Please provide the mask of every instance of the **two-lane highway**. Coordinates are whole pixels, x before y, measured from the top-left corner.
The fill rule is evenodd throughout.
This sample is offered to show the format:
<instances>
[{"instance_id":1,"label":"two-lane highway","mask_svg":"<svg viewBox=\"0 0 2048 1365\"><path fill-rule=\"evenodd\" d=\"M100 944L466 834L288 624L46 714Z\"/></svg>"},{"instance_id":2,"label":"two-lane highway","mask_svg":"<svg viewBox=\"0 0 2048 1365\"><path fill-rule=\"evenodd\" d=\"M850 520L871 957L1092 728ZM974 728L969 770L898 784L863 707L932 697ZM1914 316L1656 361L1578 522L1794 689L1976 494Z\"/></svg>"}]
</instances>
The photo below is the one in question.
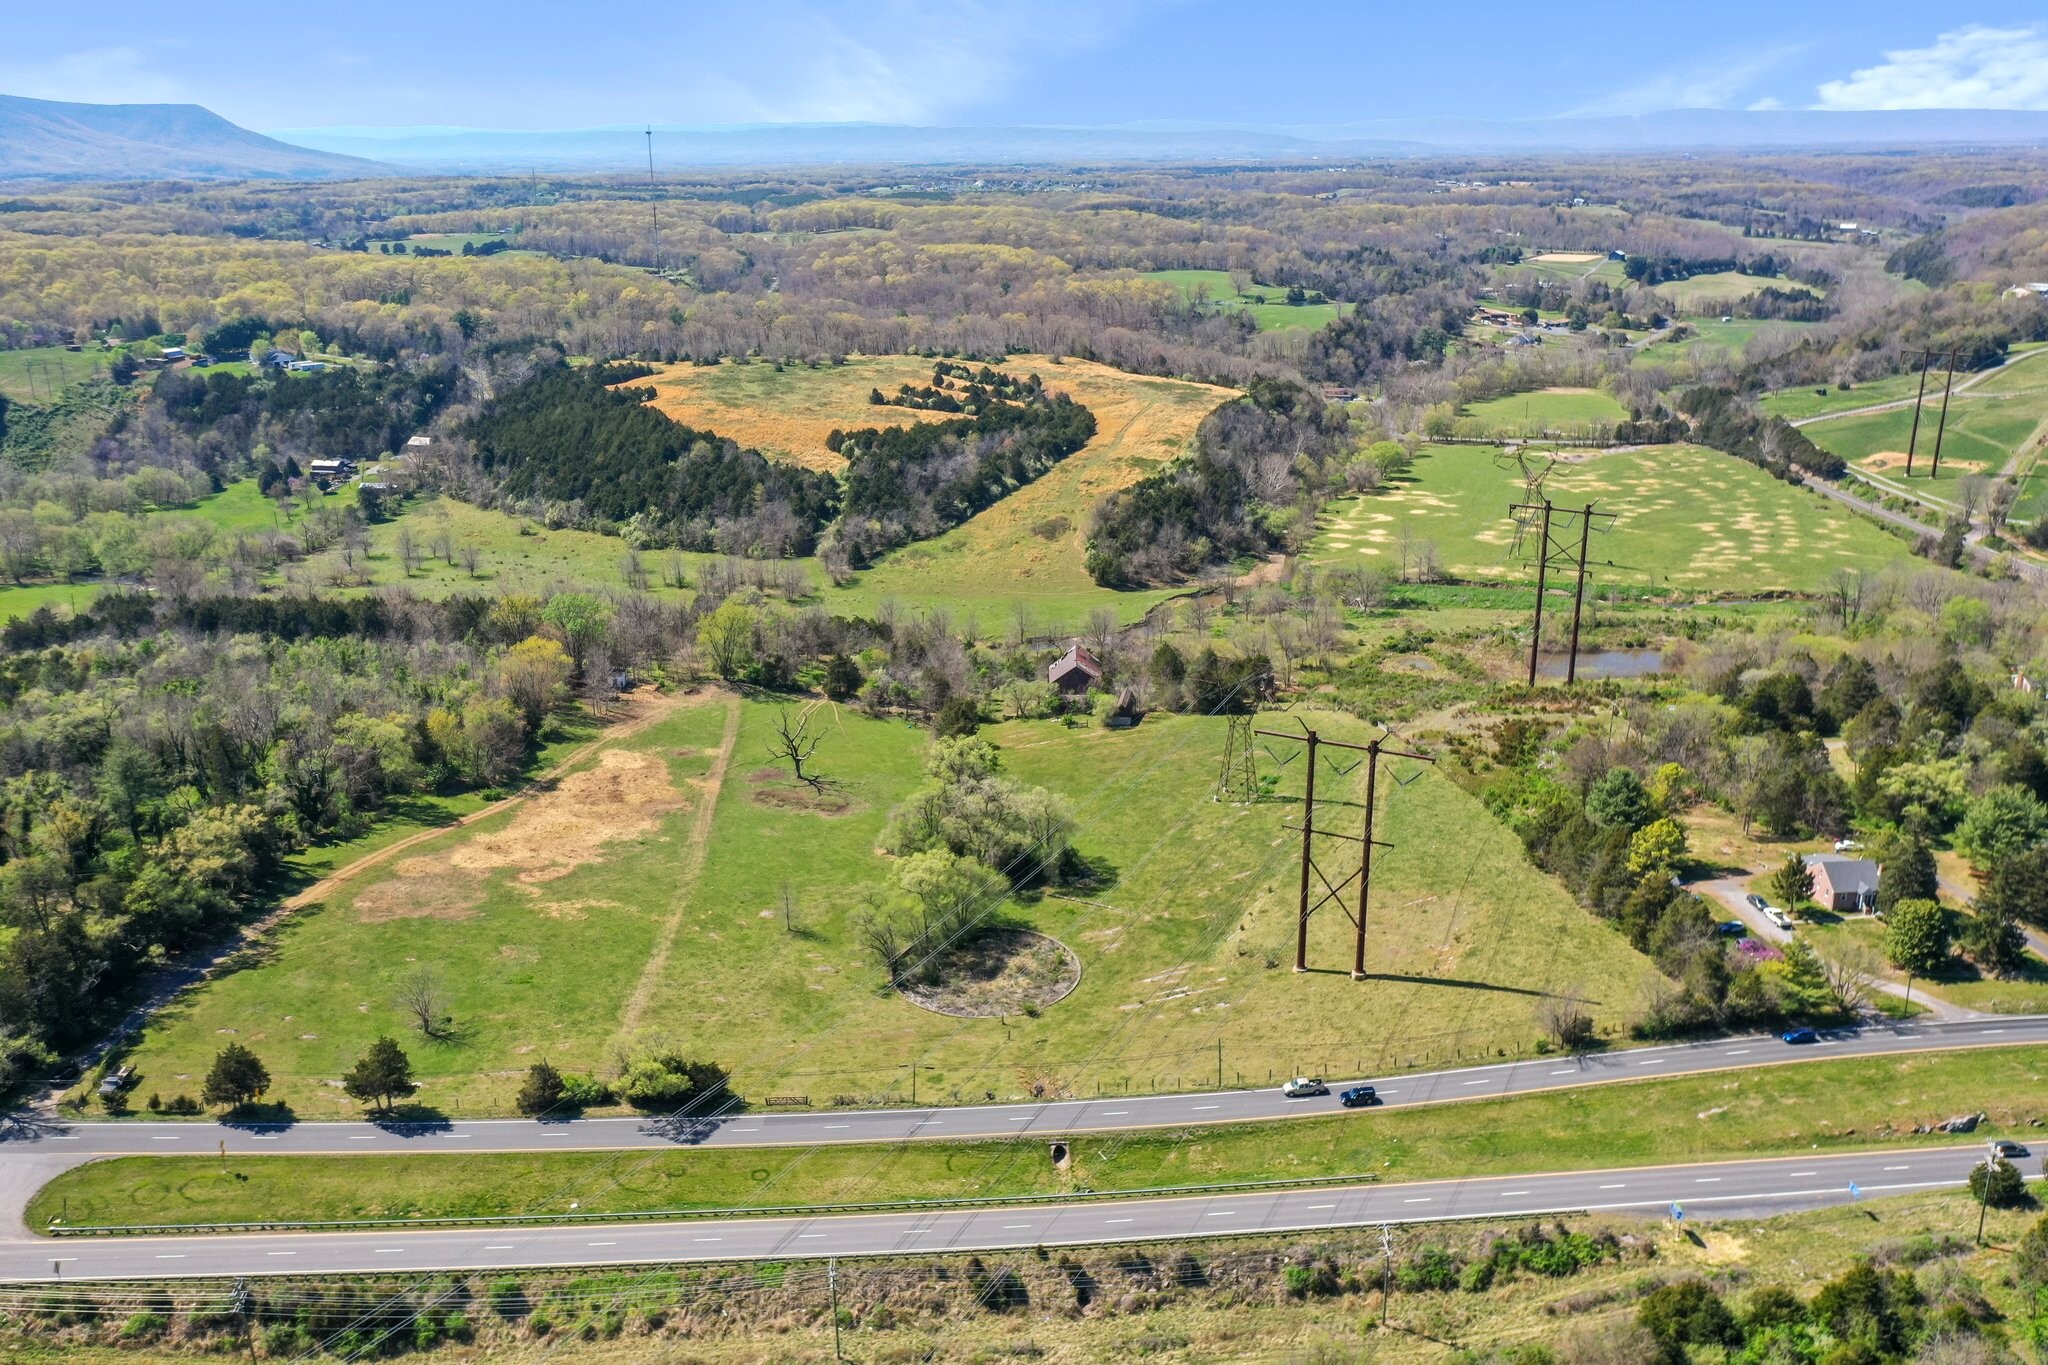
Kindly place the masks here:
<instances>
[{"instance_id":1,"label":"two-lane highway","mask_svg":"<svg viewBox=\"0 0 2048 1365\"><path fill-rule=\"evenodd\" d=\"M13 1159L30 1154L73 1164L113 1155L211 1155L222 1149L240 1154L446 1152L650 1149L697 1145L784 1146L1019 1136L1064 1136L1082 1133L1321 1116L1344 1112L1336 1095L1353 1082L1331 1080L1329 1096L1287 1100L1276 1088L931 1108L774 1113L742 1112L701 1119L452 1120L427 1124L310 1122L271 1125L161 1121L79 1123L22 1115L0 1122L0 1171ZM1692 1075L1758 1066L1933 1051L2048 1043L2048 1016L2014 1016L1947 1023L1921 1022L1824 1032L1814 1045L1787 1045L1772 1034L1574 1055L1537 1056L1498 1064L1370 1078L1386 1108L1543 1093L1595 1084Z\"/></svg>"},{"instance_id":2,"label":"two-lane highway","mask_svg":"<svg viewBox=\"0 0 2048 1365\"><path fill-rule=\"evenodd\" d=\"M1673 1205L1700 1214L1761 1214L1961 1184L1988 1149L1973 1143L1893 1151L1256 1193L877 1215L710 1219L682 1223L557 1226L535 1229L479 1229L6 1241L0 1244L0 1281L370 1272L415 1272L723 1260L1014 1250L1045 1246L1302 1231L1335 1227L1475 1218L1515 1218L1580 1211L1668 1212Z\"/></svg>"}]
</instances>

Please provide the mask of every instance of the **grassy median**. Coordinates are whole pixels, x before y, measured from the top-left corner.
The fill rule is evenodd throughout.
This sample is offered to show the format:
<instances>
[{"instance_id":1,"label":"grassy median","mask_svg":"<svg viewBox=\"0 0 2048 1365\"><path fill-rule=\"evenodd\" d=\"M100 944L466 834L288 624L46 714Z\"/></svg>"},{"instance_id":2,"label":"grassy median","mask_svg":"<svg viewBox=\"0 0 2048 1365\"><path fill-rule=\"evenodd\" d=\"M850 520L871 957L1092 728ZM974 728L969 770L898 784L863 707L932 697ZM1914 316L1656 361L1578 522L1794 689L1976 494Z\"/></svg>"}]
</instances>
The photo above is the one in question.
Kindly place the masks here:
<instances>
[{"instance_id":1,"label":"grassy median","mask_svg":"<svg viewBox=\"0 0 2048 1365\"><path fill-rule=\"evenodd\" d=\"M83 1167L54 1180L29 1205L30 1225L170 1224L454 1216L520 1216L992 1197L1366 1173L1397 1180L1713 1159L1951 1140L1913 1137L1910 1129L1965 1112L1986 1112L1989 1133L2026 1135L2029 1120L2048 1116L2048 1047L2019 1047L1813 1063L1593 1087L1551 1094L1425 1108L1351 1113L1324 1119L1164 1129L1076 1138L1067 1170L1052 1167L1044 1139L775 1148L452 1155L121 1158Z\"/></svg>"}]
</instances>

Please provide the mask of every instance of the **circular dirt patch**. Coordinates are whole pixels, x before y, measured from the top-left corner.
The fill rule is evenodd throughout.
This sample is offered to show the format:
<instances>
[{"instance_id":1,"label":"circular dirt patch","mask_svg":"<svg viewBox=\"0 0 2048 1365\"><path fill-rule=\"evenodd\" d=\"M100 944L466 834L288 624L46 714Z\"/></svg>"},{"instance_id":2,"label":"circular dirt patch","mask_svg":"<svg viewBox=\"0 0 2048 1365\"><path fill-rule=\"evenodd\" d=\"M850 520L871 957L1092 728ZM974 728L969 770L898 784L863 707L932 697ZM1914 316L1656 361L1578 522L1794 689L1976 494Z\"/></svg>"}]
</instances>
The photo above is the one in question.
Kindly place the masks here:
<instances>
[{"instance_id":1,"label":"circular dirt patch","mask_svg":"<svg viewBox=\"0 0 2048 1365\"><path fill-rule=\"evenodd\" d=\"M1063 999L1079 982L1082 972L1080 961L1072 950L1055 938L1029 930L1001 929L981 934L968 943L951 948L934 960L928 979L899 983L899 990L913 1003L927 1010L956 1017L991 1017L1024 1013L1027 1006L1042 1008Z\"/></svg>"}]
</instances>

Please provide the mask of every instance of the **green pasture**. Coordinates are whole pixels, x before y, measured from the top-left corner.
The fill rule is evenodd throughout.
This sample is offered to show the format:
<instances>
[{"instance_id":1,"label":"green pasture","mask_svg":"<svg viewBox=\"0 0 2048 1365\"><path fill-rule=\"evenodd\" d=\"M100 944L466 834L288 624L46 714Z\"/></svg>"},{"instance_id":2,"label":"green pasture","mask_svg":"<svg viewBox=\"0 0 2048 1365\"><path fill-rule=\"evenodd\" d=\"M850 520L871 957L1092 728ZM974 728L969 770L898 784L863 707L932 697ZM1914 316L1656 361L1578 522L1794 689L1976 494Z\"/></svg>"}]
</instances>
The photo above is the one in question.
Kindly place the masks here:
<instances>
[{"instance_id":1,"label":"green pasture","mask_svg":"<svg viewBox=\"0 0 2048 1365\"><path fill-rule=\"evenodd\" d=\"M2026 1138L2042 1114L2048 1050L2032 1047L1806 1063L1413 1109L1370 1110L1323 1118L1073 1137L1066 1171L1047 1162L1043 1140L826 1145L797 1152L719 1147L654 1151L381 1156L131 1157L84 1166L59 1177L36 1195L26 1212L29 1226L186 1223L422 1217L537 1217L693 1208L727 1209L1058 1194L1081 1188L1115 1191L1265 1179L1360 1176L1407 1182L1566 1169L1604 1169L1804 1152L1954 1147L1958 1139L1909 1131L1960 1112L1986 1112L1985 1132Z\"/></svg>"},{"instance_id":2,"label":"green pasture","mask_svg":"<svg viewBox=\"0 0 2048 1365\"><path fill-rule=\"evenodd\" d=\"M1841 567L1872 569L1908 555L1908 545L1812 493L1785 485L1754 466L1699 446L1680 445L1601 453L1557 465L1544 487L1552 502L1573 507L1589 501L1619 516L1612 530L1594 537L1591 555L1595 583L1668 586L1708 593L1815 590ZM1403 541L1433 541L1447 571L1464 578L1527 580L1533 571L1509 555L1515 533L1508 506L1523 499L1521 473L1496 466L1493 447L1425 446L1412 474L1383 492L1335 502L1326 510L1323 527L1307 553L1312 561L1330 566L1369 565L1399 571Z\"/></svg>"},{"instance_id":3,"label":"green pasture","mask_svg":"<svg viewBox=\"0 0 2048 1365\"><path fill-rule=\"evenodd\" d=\"M1164 270L1147 272L1145 277L1169 283L1180 290L1185 301L1227 308L1242 308L1253 318L1259 330L1321 329L1341 315L1342 304L1331 302L1295 305L1285 304L1286 286L1255 284L1240 294L1227 271L1209 270Z\"/></svg>"},{"instance_id":4,"label":"green pasture","mask_svg":"<svg viewBox=\"0 0 2048 1365\"><path fill-rule=\"evenodd\" d=\"M87 608L102 589L92 584L52 583L9 584L0 585L0 620L10 620L30 615L45 606L60 610L78 611Z\"/></svg>"},{"instance_id":5,"label":"green pasture","mask_svg":"<svg viewBox=\"0 0 2048 1365\"><path fill-rule=\"evenodd\" d=\"M1832 385L1818 384L1788 388L1765 395L1760 402L1765 413L1795 422L1832 413L1914 398L1920 382L1917 373L1888 376L1856 384L1845 390ZM1929 375L1929 383L1938 401L1941 375Z\"/></svg>"},{"instance_id":6,"label":"green pasture","mask_svg":"<svg viewBox=\"0 0 2048 1365\"><path fill-rule=\"evenodd\" d=\"M459 255L464 245L475 247L491 241L504 240L510 246L516 244L516 235L500 232L473 232L469 233L415 233L404 239L409 248L416 249L422 247L447 251Z\"/></svg>"},{"instance_id":7,"label":"green pasture","mask_svg":"<svg viewBox=\"0 0 2048 1365\"><path fill-rule=\"evenodd\" d=\"M101 352L96 342L83 351L73 352L60 345L0 351L0 394L13 401L47 403L60 391L69 385L107 372L113 354Z\"/></svg>"},{"instance_id":8,"label":"green pasture","mask_svg":"<svg viewBox=\"0 0 2048 1365\"><path fill-rule=\"evenodd\" d=\"M1769 287L1788 292L1802 290L1824 296L1827 291L1824 287L1804 284L1789 279L1746 274L1734 270L1692 276L1683 280L1664 282L1653 287L1656 293L1670 302L1683 314L1692 314L1741 301Z\"/></svg>"},{"instance_id":9,"label":"green pasture","mask_svg":"<svg viewBox=\"0 0 2048 1365\"><path fill-rule=\"evenodd\" d=\"M1942 481L1973 473L1996 474L2027 444L2048 417L2048 387L2036 392L1978 396L1974 391L1951 399L1942 438ZM1904 455L1910 444L1916 444L1915 478L1930 469L1940 411L1938 400L1930 402L1921 411L1917 443L1913 442L1913 405L1810 423L1801 430L1815 444L1868 471L1894 478L1903 477Z\"/></svg>"},{"instance_id":10,"label":"green pasture","mask_svg":"<svg viewBox=\"0 0 2048 1365\"><path fill-rule=\"evenodd\" d=\"M815 713L824 796L791 786L768 756L775 704L747 701L693 879L687 871L698 814L679 810L555 878L528 883L478 857L529 838L535 814L499 813L421 844L284 920L267 948L166 1010L136 1049L140 1096L195 1091L214 1051L231 1037L257 1050L275 1075L277 1096L307 1119L353 1111L332 1083L378 1032L405 1038L425 1083L418 1102L453 1115L505 1111L522 1068L542 1055L570 1071L608 1069L621 1041L656 1033L730 1066L742 1093L895 1100L923 1098L1188 1088L1259 1083L1302 1069L1348 1072L1481 1057L1530 1045L1545 990L1580 993L1611 1033L1638 1009L1653 969L1528 863L1514 838L1457 786L1431 773L1385 796L1367 982L1351 982L1348 925L1334 913L1315 922L1309 976L1292 974L1296 847L1284 828L1297 778L1280 768L1280 799L1245 808L1212 800L1223 722L1156 714L1127 732L1039 720L987 727L1012 775L1065 796L1079 819L1078 850L1095 872L1087 886L1019 897L996 913L1068 943L1084 965L1077 989L1036 1017L961 1019L931 1013L880 987L852 926L861 888L883 883L890 864L876 852L884 819L919 780L924 731L830 707ZM729 704L713 697L622 743L632 753L657 756L695 802ZM443 1042L409 1031L394 1002L397 979L417 962L434 966L452 987L455 1034ZM1364 776L1325 774L1322 795L1355 801ZM1365 727L1335 713L1318 724L1334 735Z\"/></svg>"},{"instance_id":11,"label":"green pasture","mask_svg":"<svg viewBox=\"0 0 2048 1365\"><path fill-rule=\"evenodd\" d=\"M1536 434L1546 431L1588 430L1626 420L1629 414L1615 398L1605 392L1591 389L1553 389L1513 394L1468 404L1462 414L1486 423L1490 429L1501 433Z\"/></svg>"},{"instance_id":12,"label":"green pasture","mask_svg":"<svg viewBox=\"0 0 2048 1365\"><path fill-rule=\"evenodd\" d=\"M139 1095L195 1093L216 1050L231 1038L256 1050L272 1071L274 1096L306 1118L352 1114L356 1108L332 1083L380 1032L406 1038L427 1106L454 1113L504 1106L523 1058L544 1054L569 1069L599 1066L619 1024L621 1002L631 993L660 935L678 843L686 841L690 812L677 809L613 844L563 878L521 882L513 862L470 873L449 860L453 848L475 849L487 837L545 845L545 830L529 836L519 806L429 841L345 884L328 900L286 914L256 950L155 1016L131 1055L141 1077ZM725 707L710 704L686 707L627 742L627 749L662 765L680 791L707 771L724 722ZM448 987L454 1031L438 1042L410 1032L396 1001L399 979L421 964L436 970ZM423 828L443 822L453 811L416 811ZM407 833L402 819L387 826L390 841ZM312 876L328 870L317 862L303 869Z\"/></svg>"}]
</instances>

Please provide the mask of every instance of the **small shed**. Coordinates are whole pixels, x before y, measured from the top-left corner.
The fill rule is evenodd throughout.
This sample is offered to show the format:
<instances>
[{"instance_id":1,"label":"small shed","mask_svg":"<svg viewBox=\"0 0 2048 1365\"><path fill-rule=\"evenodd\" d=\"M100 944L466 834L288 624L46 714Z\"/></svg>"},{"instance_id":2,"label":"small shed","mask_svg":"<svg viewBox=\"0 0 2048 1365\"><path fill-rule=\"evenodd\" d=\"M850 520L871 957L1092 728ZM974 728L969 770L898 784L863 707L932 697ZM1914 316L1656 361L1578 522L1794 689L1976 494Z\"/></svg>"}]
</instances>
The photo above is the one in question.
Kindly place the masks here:
<instances>
[{"instance_id":1,"label":"small shed","mask_svg":"<svg viewBox=\"0 0 2048 1365\"><path fill-rule=\"evenodd\" d=\"M1875 861L1830 854L1811 854L1803 860L1813 879L1813 898L1820 905L1838 913L1868 913L1875 908L1881 869Z\"/></svg>"},{"instance_id":2,"label":"small shed","mask_svg":"<svg viewBox=\"0 0 2048 1365\"><path fill-rule=\"evenodd\" d=\"M1056 661L1048 667L1048 679L1065 697L1079 697L1100 684L1103 677L1103 670L1098 660L1084 647L1076 642Z\"/></svg>"},{"instance_id":3,"label":"small shed","mask_svg":"<svg viewBox=\"0 0 2048 1365\"><path fill-rule=\"evenodd\" d=\"M1117 692L1114 708L1104 722L1107 728L1129 728L1137 724L1144 712L1133 687L1126 685Z\"/></svg>"}]
</instances>

